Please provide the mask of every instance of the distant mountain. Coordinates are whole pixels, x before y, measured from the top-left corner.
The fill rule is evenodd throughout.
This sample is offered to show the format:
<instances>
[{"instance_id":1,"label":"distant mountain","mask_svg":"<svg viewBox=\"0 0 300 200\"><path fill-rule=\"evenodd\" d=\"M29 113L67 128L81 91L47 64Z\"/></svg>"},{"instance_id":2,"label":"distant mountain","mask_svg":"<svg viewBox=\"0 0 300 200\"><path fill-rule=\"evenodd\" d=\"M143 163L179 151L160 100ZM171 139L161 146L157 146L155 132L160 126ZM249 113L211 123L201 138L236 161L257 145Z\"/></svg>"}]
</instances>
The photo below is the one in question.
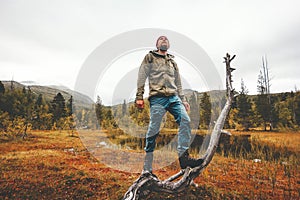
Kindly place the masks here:
<instances>
[{"instance_id":1,"label":"distant mountain","mask_svg":"<svg viewBox=\"0 0 300 200\"><path fill-rule=\"evenodd\" d=\"M39 85L37 82L33 81L21 81L20 83L24 85Z\"/></svg>"},{"instance_id":2,"label":"distant mountain","mask_svg":"<svg viewBox=\"0 0 300 200\"><path fill-rule=\"evenodd\" d=\"M195 92L199 93L197 91L189 89L184 89L183 92L184 94L187 98L191 96L191 94L192 96L194 92Z\"/></svg>"},{"instance_id":3,"label":"distant mountain","mask_svg":"<svg viewBox=\"0 0 300 200\"><path fill-rule=\"evenodd\" d=\"M73 96L74 103L75 107L82 108L86 108L90 109L92 107L93 101L91 98L85 95L75 91L63 86L42 86L34 84L34 85L27 84L31 82L26 80L25 85L15 81L1 81L4 85L5 89L6 89L10 90L13 86L14 89L17 89L30 88L31 91L37 95L42 94L45 100L48 101L52 101L56 94L60 92L64 97L66 101L72 96Z\"/></svg>"},{"instance_id":4,"label":"distant mountain","mask_svg":"<svg viewBox=\"0 0 300 200\"><path fill-rule=\"evenodd\" d=\"M72 90L64 86L57 86L51 85L53 86L48 86L54 89L60 90L63 91L68 94L73 96L74 100L77 105L79 104L83 106L83 105L88 106L90 106L94 104L94 101L88 96L79 92Z\"/></svg>"},{"instance_id":5,"label":"distant mountain","mask_svg":"<svg viewBox=\"0 0 300 200\"><path fill-rule=\"evenodd\" d=\"M223 97L224 96L225 96L226 91L224 90L210 90L212 91L207 91L207 93L211 96L209 97L216 99L214 98L218 98L218 99ZM197 98L201 98L201 96L202 96L204 92L199 92L194 90L188 89L184 89L183 92L187 99L191 99L189 98L194 94L198 95L197 96Z\"/></svg>"},{"instance_id":6,"label":"distant mountain","mask_svg":"<svg viewBox=\"0 0 300 200\"><path fill-rule=\"evenodd\" d=\"M23 89L24 86L26 86L18 82L14 81L1 81L3 84L6 90L10 90L12 87L16 89Z\"/></svg>"}]
</instances>

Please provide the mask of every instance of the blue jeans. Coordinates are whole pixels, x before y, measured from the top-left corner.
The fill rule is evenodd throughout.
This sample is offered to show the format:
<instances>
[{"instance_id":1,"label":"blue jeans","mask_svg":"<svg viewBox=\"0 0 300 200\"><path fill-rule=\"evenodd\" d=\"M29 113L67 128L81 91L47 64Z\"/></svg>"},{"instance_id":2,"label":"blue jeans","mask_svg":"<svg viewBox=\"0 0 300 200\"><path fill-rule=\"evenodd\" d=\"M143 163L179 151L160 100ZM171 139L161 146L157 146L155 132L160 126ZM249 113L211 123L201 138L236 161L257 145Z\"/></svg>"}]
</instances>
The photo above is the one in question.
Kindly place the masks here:
<instances>
[{"instance_id":1,"label":"blue jeans","mask_svg":"<svg viewBox=\"0 0 300 200\"><path fill-rule=\"evenodd\" d=\"M178 142L177 150L179 155L182 155L189 147L191 138L190 119L180 98L174 95L175 96L154 96L149 98L150 104L150 122L146 136L146 145L144 149L148 153L154 151L156 143L155 141L157 136L158 136L162 119L166 112L167 111L171 113L174 117L177 124L179 125Z\"/></svg>"}]
</instances>

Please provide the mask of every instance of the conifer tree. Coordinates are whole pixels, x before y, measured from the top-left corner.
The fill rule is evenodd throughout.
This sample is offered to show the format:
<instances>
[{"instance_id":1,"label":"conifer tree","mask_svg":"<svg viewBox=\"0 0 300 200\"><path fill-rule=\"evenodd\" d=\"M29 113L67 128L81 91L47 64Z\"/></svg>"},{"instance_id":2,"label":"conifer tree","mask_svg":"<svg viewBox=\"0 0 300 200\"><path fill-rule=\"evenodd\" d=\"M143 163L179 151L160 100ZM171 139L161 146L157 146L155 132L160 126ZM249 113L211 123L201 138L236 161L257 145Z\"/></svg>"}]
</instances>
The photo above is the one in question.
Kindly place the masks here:
<instances>
[{"instance_id":1,"label":"conifer tree","mask_svg":"<svg viewBox=\"0 0 300 200\"><path fill-rule=\"evenodd\" d=\"M66 107L65 99L64 99L63 95L59 92L54 98L52 102L51 103L52 108L51 109L53 116L54 123L55 121L56 123L59 119L67 116Z\"/></svg>"},{"instance_id":2,"label":"conifer tree","mask_svg":"<svg viewBox=\"0 0 300 200\"><path fill-rule=\"evenodd\" d=\"M71 96L68 101L67 106L67 116L71 116L73 113L73 96Z\"/></svg>"},{"instance_id":3,"label":"conifer tree","mask_svg":"<svg viewBox=\"0 0 300 200\"><path fill-rule=\"evenodd\" d=\"M245 129L243 130L249 130L249 129L252 125L252 115L253 117L252 105L250 99L249 99L247 94L248 92L244 84L243 80L241 80L241 92L240 90L239 95L237 98L237 110L236 119L241 126Z\"/></svg>"},{"instance_id":4,"label":"conifer tree","mask_svg":"<svg viewBox=\"0 0 300 200\"><path fill-rule=\"evenodd\" d=\"M96 102L95 109L97 121L98 121L97 126L99 125L100 126L102 121L104 117L104 106L102 105L102 101L100 97L101 96L97 96L97 100Z\"/></svg>"},{"instance_id":5,"label":"conifer tree","mask_svg":"<svg viewBox=\"0 0 300 200\"><path fill-rule=\"evenodd\" d=\"M207 129L209 127L211 119L211 113L212 115L211 109L212 107L209 94L206 92L204 92L201 98L200 105L200 127L203 128Z\"/></svg>"},{"instance_id":6,"label":"conifer tree","mask_svg":"<svg viewBox=\"0 0 300 200\"><path fill-rule=\"evenodd\" d=\"M295 109L294 114L295 112L295 117L294 117L296 122L299 127L300 125L300 92L296 92L294 99L295 98L294 102L295 100Z\"/></svg>"},{"instance_id":7,"label":"conifer tree","mask_svg":"<svg viewBox=\"0 0 300 200\"><path fill-rule=\"evenodd\" d=\"M264 129L267 130L267 125L268 123L271 131L273 127L273 124L277 119L275 115L277 114L274 111L274 103L271 98L270 87L271 86L270 82L271 80L269 76L269 69L267 60L265 56L262 59L262 67L259 74L258 79L258 85L257 87L258 91L258 95L255 102L256 104L257 113L260 115L263 121L264 125Z\"/></svg>"},{"instance_id":8,"label":"conifer tree","mask_svg":"<svg viewBox=\"0 0 300 200\"><path fill-rule=\"evenodd\" d=\"M0 95L5 93L5 88L2 82L0 80Z\"/></svg>"},{"instance_id":9,"label":"conifer tree","mask_svg":"<svg viewBox=\"0 0 300 200\"><path fill-rule=\"evenodd\" d=\"M122 116L125 116L127 112L127 108L126 101L125 98L122 105Z\"/></svg>"},{"instance_id":10,"label":"conifer tree","mask_svg":"<svg viewBox=\"0 0 300 200\"><path fill-rule=\"evenodd\" d=\"M4 99L5 88L2 82L0 80L0 113L3 109L5 100Z\"/></svg>"},{"instance_id":11,"label":"conifer tree","mask_svg":"<svg viewBox=\"0 0 300 200\"><path fill-rule=\"evenodd\" d=\"M189 116L190 115L191 122L190 123L192 129L198 129L200 124L199 120L200 118L199 107L199 103L197 101L197 92L193 92L193 93L190 98L189 103L191 108L190 112Z\"/></svg>"}]
</instances>

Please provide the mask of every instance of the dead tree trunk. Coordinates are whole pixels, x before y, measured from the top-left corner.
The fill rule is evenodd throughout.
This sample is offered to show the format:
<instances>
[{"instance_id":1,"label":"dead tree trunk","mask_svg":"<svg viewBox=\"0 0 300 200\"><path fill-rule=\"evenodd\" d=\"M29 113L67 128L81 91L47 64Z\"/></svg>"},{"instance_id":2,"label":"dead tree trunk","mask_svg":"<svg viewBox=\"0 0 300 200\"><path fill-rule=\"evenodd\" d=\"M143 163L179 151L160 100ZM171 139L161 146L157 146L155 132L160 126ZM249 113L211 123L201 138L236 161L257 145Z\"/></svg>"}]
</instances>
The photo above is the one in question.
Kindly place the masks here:
<instances>
[{"instance_id":1,"label":"dead tree trunk","mask_svg":"<svg viewBox=\"0 0 300 200\"><path fill-rule=\"evenodd\" d=\"M205 153L202 157L204 161L202 164L194 168L187 168L181 171L165 180L160 180L156 177L149 173L147 174L142 174L133 184L124 195L123 200L136 200L141 199L145 196L151 192L156 192L174 194L182 192L188 188L196 177L206 168L211 161L216 151L219 141L221 133L225 133L222 130L227 116L230 110L234 95L234 90L232 86L232 77L231 72L236 69L230 67L230 62L235 58L235 54L232 58L227 52L224 62L226 65L226 81L227 97L227 101L219 116L212 132L210 142L208 147ZM175 180L180 177L182 178L176 182L172 182Z\"/></svg>"}]
</instances>

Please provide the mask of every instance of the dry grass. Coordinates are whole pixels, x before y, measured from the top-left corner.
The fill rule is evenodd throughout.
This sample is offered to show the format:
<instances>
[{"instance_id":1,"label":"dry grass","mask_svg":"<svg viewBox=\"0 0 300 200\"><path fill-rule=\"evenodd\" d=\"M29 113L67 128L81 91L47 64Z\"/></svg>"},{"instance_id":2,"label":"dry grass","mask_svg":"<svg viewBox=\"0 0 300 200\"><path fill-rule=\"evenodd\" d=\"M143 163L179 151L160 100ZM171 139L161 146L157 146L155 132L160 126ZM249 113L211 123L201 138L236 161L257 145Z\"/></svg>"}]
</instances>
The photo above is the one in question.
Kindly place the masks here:
<instances>
[{"instance_id":1,"label":"dry grass","mask_svg":"<svg viewBox=\"0 0 300 200\"><path fill-rule=\"evenodd\" d=\"M262 132L259 131L255 132L251 132L251 136L252 138L256 138L261 141L266 143L273 144L277 147L285 147L292 151L299 152L300 152L300 147L299 149L300 143L300 132Z\"/></svg>"},{"instance_id":2,"label":"dry grass","mask_svg":"<svg viewBox=\"0 0 300 200\"><path fill-rule=\"evenodd\" d=\"M261 162L255 163L254 161L244 160L238 160L229 158L225 158L220 156L216 156L211 164L196 181L201 185L206 184L212 187L215 187L219 189L219 195L228 194L236 194L240 197L246 197L250 199L286 199L299 197L299 182L300 176L299 172L299 167L295 165L294 166L286 164L265 162Z\"/></svg>"},{"instance_id":3,"label":"dry grass","mask_svg":"<svg viewBox=\"0 0 300 200\"><path fill-rule=\"evenodd\" d=\"M81 199L85 198L94 199L119 199L126 190L125 186L129 187L130 182L134 180L129 174L118 172L108 168L98 162L86 151L78 137L71 137L65 132L34 132L24 141L15 141L0 143L0 149L1 153L0 158L1 162L0 167L0 174L1 178L0 183L0 199ZM123 183L124 176L128 177L127 183Z\"/></svg>"},{"instance_id":4,"label":"dry grass","mask_svg":"<svg viewBox=\"0 0 300 200\"><path fill-rule=\"evenodd\" d=\"M67 132L46 132L39 131L32 132L26 140L17 140L9 141L1 140L0 147L0 199L121 199L123 195L138 175L118 171L107 167L100 163L88 153L77 135L71 138ZM217 155L208 167L195 181L200 187L191 187L186 194L178 194L177 196L152 194L147 199L199 199L203 198L214 199L300 199L300 177L298 165L289 163L273 162L268 162L264 161L256 163L250 160L227 158ZM298 152L299 148L299 133L273 133L251 132L251 137L280 146L285 146ZM180 169L177 161L170 166L154 172L162 179L175 173ZM299 153L296 154L297 163L299 163ZM233 134L244 134L246 133L237 132Z\"/></svg>"}]
</instances>

